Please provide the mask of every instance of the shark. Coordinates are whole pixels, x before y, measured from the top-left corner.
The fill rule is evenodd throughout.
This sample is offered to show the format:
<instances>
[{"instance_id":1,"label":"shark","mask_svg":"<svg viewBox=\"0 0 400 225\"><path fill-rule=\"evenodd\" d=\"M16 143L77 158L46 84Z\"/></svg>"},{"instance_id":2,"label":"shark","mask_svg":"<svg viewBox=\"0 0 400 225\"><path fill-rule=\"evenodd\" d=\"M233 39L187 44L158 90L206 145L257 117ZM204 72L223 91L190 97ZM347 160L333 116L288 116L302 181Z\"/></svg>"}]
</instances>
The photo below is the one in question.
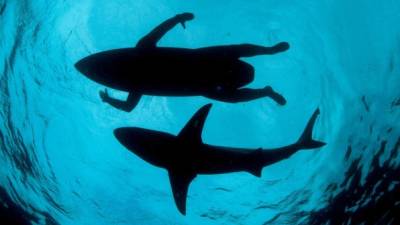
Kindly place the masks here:
<instances>
[{"instance_id":1,"label":"shark","mask_svg":"<svg viewBox=\"0 0 400 225\"><path fill-rule=\"evenodd\" d=\"M157 167L166 169L168 173L174 200L177 208L181 214L186 215L186 203L187 195L190 183L199 175L208 175L229 173L236 172L247 172L257 177L261 177L263 168L267 166L284 160L301 150L320 148L326 144L322 141L314 140L312 137L313 128L320 111L316 109L307 123L303 132L300 137L295 143L282 147L270 149L258 148L250 149L211 145L203 142L202 135L204 125L212 104L207 104L200 108L191 118L177 135L164 132L135 127L126 127L116 128L113 133L117 140L126 148L147 162Z\"/></svg>"}]
</instances>

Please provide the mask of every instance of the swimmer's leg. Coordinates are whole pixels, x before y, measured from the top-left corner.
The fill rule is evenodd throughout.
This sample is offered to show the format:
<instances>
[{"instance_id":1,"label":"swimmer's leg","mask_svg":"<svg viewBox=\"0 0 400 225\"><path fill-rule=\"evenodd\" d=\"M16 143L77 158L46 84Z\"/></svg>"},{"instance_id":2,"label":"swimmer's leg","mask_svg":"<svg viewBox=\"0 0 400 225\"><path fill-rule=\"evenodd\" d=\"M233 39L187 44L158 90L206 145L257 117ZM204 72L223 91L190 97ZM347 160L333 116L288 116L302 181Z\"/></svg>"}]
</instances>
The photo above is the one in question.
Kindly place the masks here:
<instances>
[{"instance_id":1,"label":"swimmer's leg","mask_svg":"<svg viewBox=\"0 0 400 225\"><path fill-rule=\"evenodd\" d=\"M221 90L215 91L204 96L221 101L233 103L251 101L259 98L268 97L272 98L274 101L280 105L285 105L286 103L286 99L280 94L274 91L270 86L266 86L265 88L257 89L244 88L233 90Z\"/></svg>"},{"instance_id":2,"label":"swimmer's leg","mask_svg":"<svg viewBox=\"0 0 400 225\"><path fill-rule=\"evenodd\" d=\"M249 57L259 55L269 55L278 53L283 52L289 49L289 44L286 42L281 42L271 47L266 47L257 45L249 44L228 45L222 46L218 46L208 47L197 49L200 51L213 55L218 55L226 57L231 57L235 58L244 57Z\"/></svg>"}]
</instances>

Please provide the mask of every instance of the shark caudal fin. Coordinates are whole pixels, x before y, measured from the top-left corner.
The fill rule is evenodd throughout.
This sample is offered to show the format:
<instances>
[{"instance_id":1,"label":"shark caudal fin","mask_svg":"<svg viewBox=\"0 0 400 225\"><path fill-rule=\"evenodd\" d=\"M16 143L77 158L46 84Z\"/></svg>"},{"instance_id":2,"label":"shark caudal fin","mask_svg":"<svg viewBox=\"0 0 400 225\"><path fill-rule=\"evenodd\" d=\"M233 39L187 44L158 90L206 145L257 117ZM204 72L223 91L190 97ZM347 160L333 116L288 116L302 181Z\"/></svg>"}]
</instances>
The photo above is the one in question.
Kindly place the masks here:
<instances>
[{"instance_id":1,"label":"shark caudal fin","mask_svg":"<svg viewBox=\"0 0 400 225\"><path fill-rule=\"evenodd\" d=\"M321 147L325 145L326 145L326 143L312 139L312 133L315 122L320 112L318 108L317 108L313 114L308 122L304 131L303 132L303 133L299 139L296 144L302 149L312 149Z\"/></svg>"}]
</instances>

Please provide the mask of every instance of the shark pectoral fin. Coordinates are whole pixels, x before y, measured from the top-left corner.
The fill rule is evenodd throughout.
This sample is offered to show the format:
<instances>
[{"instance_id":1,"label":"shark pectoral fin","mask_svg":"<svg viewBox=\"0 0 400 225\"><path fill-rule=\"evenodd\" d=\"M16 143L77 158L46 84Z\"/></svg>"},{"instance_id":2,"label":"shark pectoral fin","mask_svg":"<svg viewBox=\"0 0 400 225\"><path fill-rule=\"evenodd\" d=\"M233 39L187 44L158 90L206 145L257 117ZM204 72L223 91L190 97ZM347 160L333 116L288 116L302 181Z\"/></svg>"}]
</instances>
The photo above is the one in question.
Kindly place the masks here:
<instances>
[{"instance_id":1,"label":"shark pectoral fin","mask_svg":"<svg viewBox=\"0 0 400 225\"><path fill-rule=\"evenodd\" d=\"M184 215L186 214L186 202L188 190L188 188L191 182L196 176L196 174L192 173L185 173L185 171L180 171L178 172L169 170L169 177L173 194L175 202L176 205L179 211Z\"/></svg>"},{"instance_id":2,"label":"shark pectoral fin","mask_svg":"<svg viewBox=\"0 0 400 225\"><path fill-rule=\"evenodd\" d=\"M180 132L178 136L178 137L191 142L201 143L202 141L201 136L205 121L212 105L213 104L207 104L202 107L196 112L185 126Z\"/></svg>"}]
</instances>

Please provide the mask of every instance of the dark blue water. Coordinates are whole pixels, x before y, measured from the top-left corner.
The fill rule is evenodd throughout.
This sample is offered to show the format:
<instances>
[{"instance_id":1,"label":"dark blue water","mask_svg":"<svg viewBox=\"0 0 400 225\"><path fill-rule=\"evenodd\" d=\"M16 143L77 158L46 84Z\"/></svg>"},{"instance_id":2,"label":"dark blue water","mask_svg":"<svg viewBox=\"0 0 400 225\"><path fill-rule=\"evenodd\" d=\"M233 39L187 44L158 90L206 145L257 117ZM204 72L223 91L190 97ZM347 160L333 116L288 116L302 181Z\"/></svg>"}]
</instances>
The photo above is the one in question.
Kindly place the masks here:
<instances>
[{"instance_id":1,"label":"dark blue water","mask_svg":"<svg viewBox=\"0 0 400 225\"><path fill-rule=\"evenodd\" d=\"M0 0L0 201L0 224L226 224L400 224L400 154L400 25L400 2L395 0L279 1L267 0L245 1L163 1L159 0L133 1L82 0L78 1L40 0ZM133 47L139 39L160 22L178 13L194 12L196 18L186 24L187 28L176 27L161 40L160 46L196 48L213 45L245 43L271 45L286 40L292 45L288 52L272 56L261 56L242 59L256 67L256 79L249 87L272 86L287 98L288 104L282 108L267 98L245 103L227 104L199 97L168 98L144 96L132 114L121 112L101 102L97 93L104 88L82 76L73 66L78 59L93 53L114 48ZM210 144L240 147L276 147L292 143L297 139L309 117L317 106L321 111L313 136L329 144L320 150L299 152L289 159L265 168L261 178L242 173L197 177L191 185L188 197L187 216L182 216L175 208L166 171L151 166L126 150L113 136L112 129L123 126L138 126L176 134L198 108L209 102L215 103L203 131L203 140ZM113 96L124 97L124 93L110 92Z\"/></svg>"}]
</instances>

